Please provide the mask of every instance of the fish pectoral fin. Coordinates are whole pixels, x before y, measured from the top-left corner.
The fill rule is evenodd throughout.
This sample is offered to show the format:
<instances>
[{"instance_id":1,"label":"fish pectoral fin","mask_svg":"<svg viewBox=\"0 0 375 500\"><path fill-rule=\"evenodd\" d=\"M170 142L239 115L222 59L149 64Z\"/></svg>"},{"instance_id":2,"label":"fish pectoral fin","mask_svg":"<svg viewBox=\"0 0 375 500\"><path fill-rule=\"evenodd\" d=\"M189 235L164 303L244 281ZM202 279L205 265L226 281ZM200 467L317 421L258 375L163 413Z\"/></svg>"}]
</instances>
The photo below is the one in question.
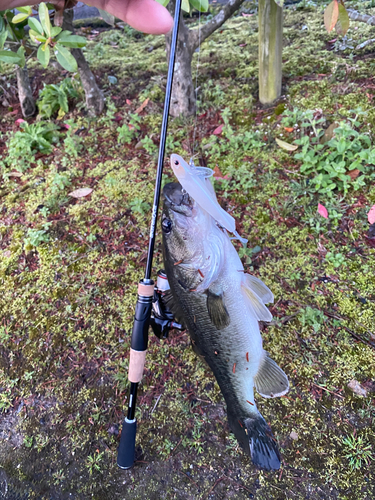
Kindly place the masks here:
<instances>
[{"instance_id":1,"label":"fish pectoral fin","mask_svg":"<svg viewBox=\"0 0 375 500\"><path fill-rule=\"evenodd\" d=\"M272 303L274 302L274 297L270 289L259 279L254 276L249 274L244 275L246 286L258 295L257 296L262 300L263 304Z\"/></svg>"},{"instance_id":2,"label":"fish pectoral fin","mask_svg":"<svg viewBox=\"0 0 375 500\"><path fill-rule=\"evenodd\" d=\"M288 379L285 373L269 355L265 351L265 355L261 363L257 373L254 379L254 384L258 393L265 398L281 396L287 393L289 389L289 384Z\"/></svg>"},{"instance_id":3,"label":"fish pectoral fin","mask_svg":"<svg viewBox=\"0 0 375 500\"><path fill-rule=\"evenodd\" d=\"M218 330L222 329L228 326L230 322L230 318L227 310L224 303L224 299L223 294L218 295L212 292L208 288L207 292L207 307L211 321L215 325Z\"/></svg>"},{"instance_id":4,"label":"fish pectoral fin","mask_svg":"<svg viewBox=\"0 0 375 500\"><path fill-rule=\"evenodd\" d=\"M258 321L263 321L270 322L272 319L272 315L266 306L265 306L263 301L253 289L249 288L246 282L242 282L242 287L245 293L245 295L248 300L248 304Z\"/></svg>"},{"instance_id":5,"label":"fish pectoral fin","mask_svg":"<svg viewBox=\"0 0 375 500\"><path fill-rule=\"evenodd\" d=\"M176 301L172 294L171 290L169 288L164 294L161 299L162 302L165 307L171 311L173 315L175 320L179 323L183 323L183 312L181 308ZM183 326L182 324L183 328L186 328Z\"/></svg>"}]
</instances>

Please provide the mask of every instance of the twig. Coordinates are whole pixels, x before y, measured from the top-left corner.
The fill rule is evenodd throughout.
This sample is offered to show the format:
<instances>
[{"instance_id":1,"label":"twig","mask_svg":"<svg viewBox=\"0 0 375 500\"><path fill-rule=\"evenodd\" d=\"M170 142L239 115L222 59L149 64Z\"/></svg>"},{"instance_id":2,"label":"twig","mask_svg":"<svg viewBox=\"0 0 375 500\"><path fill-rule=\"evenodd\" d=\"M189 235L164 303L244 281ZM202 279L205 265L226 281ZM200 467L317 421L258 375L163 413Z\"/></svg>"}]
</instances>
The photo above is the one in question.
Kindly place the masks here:
<instances>
[{"instance_id":1,"label":"twig","mask_svg":"<svg viewBox=\"0 0 375 500\"><path fill-rule=\"evenodd\" d=\"M196 488L199 488L198 484L190 477L184 472L180 469L178 470L183 474L193 483L198 487Z\"/></svg>"},{"instance_id":2,"label":"twig","mask_svg":"<svg viewBox=\"0 0 375 500\"><path fill-rule=\"evenodd\" d=\"M162 394L160 394L159 397L158 397L156 402L150 414L152 414L154 411L159 402L160 398L161 398Z\"/></svg>"},{"instance_id":3,"label":"twig","mask_svg":"<svg viewBox=\"0 0 375 500\"><path fill-rule=\"evenodd\" d=\"M201 500L205 500L215 488L219 482L221 482L224 478L225 480L225 476L223 476L216 480L216 481L209 491L203 496Z\"/></svg>"},{"instance_id":4,"label":"twig","mask_svg":"<svg viewBox=\"0 0 375 500\"><path fill-rule=\"evenodd\" d=\"M357 340L373 348L375 348L375 344L363 338L347 327L343 325L340 325ZM324 310L324 314L329 317L342 321L344 320L348 321L348 319L343 317L338 316L325 311ZM360 327L367 328L361 323L357 322ZM365 331L370 334L372 333L367 330Z\"/></svg>"},{"instance_id":5,"label":"twig","mask_svg":"<svg viewBox=\"0 0 375 500\"><path fill-rule=\"evenodd\" d=\"M313 385L332 394L339 397L339 398L344 399L345 399L344 397L339 394L329 390L324 387L319 385L312 382L312 386Z\"/></svg>"}]
</instances>

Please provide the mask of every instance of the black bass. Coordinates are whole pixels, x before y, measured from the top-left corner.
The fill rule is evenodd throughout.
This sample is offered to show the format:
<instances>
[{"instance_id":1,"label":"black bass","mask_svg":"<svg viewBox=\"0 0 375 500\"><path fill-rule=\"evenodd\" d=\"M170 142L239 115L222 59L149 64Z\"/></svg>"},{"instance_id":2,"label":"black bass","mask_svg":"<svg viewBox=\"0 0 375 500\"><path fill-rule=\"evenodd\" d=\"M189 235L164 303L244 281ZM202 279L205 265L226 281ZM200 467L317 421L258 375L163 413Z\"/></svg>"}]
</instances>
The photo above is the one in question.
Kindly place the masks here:
<instances>
[{"instance_id":1,"label":"black bass","mask_svg":"<svg viewBox=\"0 0 375 500\"><path fill-rule=\"evenodd\" d=\"M273 294L259 279L245 273L240 259L226 231L184 191L179 183L169 183L163 189L164 201L162 222L164 264L170 287L168 304L177 319L187 327L195 350L204 357L214 374L226 401L229 425L242 447L251 457L254 464L268 470L280 468L280 454L271 430L258 410L254 400L254 386L260 395L267 398L284 395L289 389L287 376L263 349L258 320L270 321L272 317L265 304L273 301Z\"/></svg>"}]
</instances>

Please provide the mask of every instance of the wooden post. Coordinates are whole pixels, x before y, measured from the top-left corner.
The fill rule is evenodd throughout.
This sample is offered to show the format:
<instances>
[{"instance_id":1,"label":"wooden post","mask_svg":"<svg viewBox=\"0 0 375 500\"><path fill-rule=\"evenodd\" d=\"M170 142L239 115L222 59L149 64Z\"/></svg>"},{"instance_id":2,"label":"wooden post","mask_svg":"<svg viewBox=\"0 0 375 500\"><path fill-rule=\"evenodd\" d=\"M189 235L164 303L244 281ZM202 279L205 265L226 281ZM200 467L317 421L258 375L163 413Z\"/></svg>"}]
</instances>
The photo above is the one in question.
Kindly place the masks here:
<instances>
[{"instance_id":1,"label":"wooden post","mask_svg":"<svg viewBox=\"0 0 375 500\"><path fill-rule=\"evenodd\" d=\"M272 104L275 100L281 96L282 70L282 45L283 23L283 9L277 5L274 0L259 0L258 17L259 15L259 99L262 104Z\"/></svg>"}]
</instances>

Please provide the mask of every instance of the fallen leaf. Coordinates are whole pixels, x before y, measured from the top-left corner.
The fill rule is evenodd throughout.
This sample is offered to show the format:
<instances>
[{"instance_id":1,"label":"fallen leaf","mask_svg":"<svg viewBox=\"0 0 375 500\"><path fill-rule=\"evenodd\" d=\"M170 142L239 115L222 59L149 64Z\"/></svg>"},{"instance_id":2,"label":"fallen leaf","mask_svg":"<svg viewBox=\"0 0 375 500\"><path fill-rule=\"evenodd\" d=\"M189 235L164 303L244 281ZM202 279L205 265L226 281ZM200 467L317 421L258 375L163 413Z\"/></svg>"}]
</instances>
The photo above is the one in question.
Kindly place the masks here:
<instances>
[{"instance_id":1,"label":"fallen leaf","mask_svg":"<svg viewBox=\"0 0 375 500\"><path fill-rule=\"evenodd\" d=\"M361 386L359 382L357 380L353 379L348 383L347 387L353 391L356 394L360 396L365 397L367 396L367 390Z\"/></svg>"},{"instance_id":2,"label":"fallen leaf","mask_svg":"<svg viewBox=\"0 0 375 500\"><path fill-rule=\"evenodd\" d=\"M126 100L126 104L131 105L131 100L127 99Z\"/></svg>"},{"instance_id":3,"label":"fallen leaf","mask_svg":"<svg viewBox=\"0 0 375 500\"><path fill-rule=\"evenodd\" d=\"M294 128L295 127L284 127L285 131L289 132L293 132Z\"/></svg>"},{"instance_id":4,"label":"fallen leaf","mask_svg":"<svg viewBox=\"0 0 375 500\"><path fill-rule=\"evenodd\" d=\"M22 177L22 173L15 171L11 172L8 175L8 177Z\"/></svg>"},{"instance_id":5,"label":"fallen leaf","mask_svg":"<svg viewBox=\"0 0 375 500\"><path fill-rule=\"evenodd\" d=\"M294 151L299 147L296 145L290 144L277 138L275 140L278 145L283 149L287 151Z\"/></svg>"},{"instance_id":6,"label":"fallen leaf","mask_svg":"<svg viewBox=\"0 0 375 500\"><path fill-rule=\"evenodd\" d=\"M334 122L326 129L323 136L320 141L321 144L324 144L332 139L335 135L335 129L340 125L336 122Z\"/></svg>"},{"instance_id":7,"label":"fallen leaf","mask_svg":"<svg viewBox=\"0 0 375 500\"><path fill-rule=\"evenodd\" d=\"M21 118L18 119L14 122L19 125L20 124L25 122L27 121Z\"/></svg>"},{"instance_id":8,"label":"fallen leaf","mask_svg":"<svg viewBox=\"0 0 375 500\"><path fill-rule=\"evenodd\" d=\"M318 213L323 217L327 219L329 218L327 209L322 205L323 204L318 203Z\"/></svg>"},{"instance_id":9,"label":"fallen leaf","mask_svg":"<svg viewBox=\"0 0 375 500\"><path fill-rule=\"evenodd\" d=\"M297 440L299 436L298 435L295 431L292 431L290 434L290 438L294 440Z\"/></svg>"},{"instance_id":10,"label":"fallen leaf","mask_svg":"<svg viewBox=\"0 0 375 500\"><path fill-rule=\"evenodd\" d=\"M347 175L353 180L355 180L358 176L360 172L358 169L353 169L355 170L349 171L348 170Z\"/></svg>"},{"instance_id":11,"label":"fallen leaf","mask_svg":"<svg viewBox=\"0 0 375 500\"><path fill-rule=\"evenodd\" d=\"M374 224L375 222L375 205L373 205L368 214L368 220L370 224Z\"/></svg>"},{"instance_id":12,"label":"fallen leaf","mask_svg":"<svg viewBox=\"0 0 375 500\"><path fill-rule=\"evenodd\" d=\"M10 250L7 250L3 251L3 256L7 258L10 258L11 256L11 252Z\"/></svg>"},{"instance_id":13,"label":"fallen leaf","mask_svg":"<svg viewBox=\"0 0 375 500\"><path fill-rule=\"evenodd\" d=\"M218 180L225 179L229 179L229 176L227 175L223 175L218 166L215 166L214 171L214 179Z\"/></svg>"},{"instance_id":14,"label":"fallen leaf","mask_svg":"<svg viewBox=\"0 0 375 500\"><path fill-rule=\"evenodd\" d=\"M147 105L149 101L149 98L148 98L136 109L135 113L139 114L139 113L143 111L143 110Z\"/></svg>"},{"instance_id":15,"label":"fallen leaf","mask_svg":"<svg viewBox=\"0 0 375 500\"><path fill-rule=\"evenodd\" d=\"M250 14L242 13L242 16L245 17L250 17L254 15L252 14Z\"/></svg>"},{"instance_id":16,"label":"fallen leaf","mask_svg":"<svg viewBox=\"0 0 375 500\"><path fill-rule=\"evenodd\" d=\"M244 44L239 44L239 47L246 47L247 45L247 43L242 43Z\"/></svg>"},{"instance_id":17,"label":"fallen leaf","mask_svg":"<svg viewBox=\"0 0 375 500\"><path fill-rule=\"evenodd\" d=\"M85 197L92 193L93 189L91 188L80 188L76 190L75 190L68 194L71 196L75 198L80 198Z\"/></svg>"},{"instance_id":18,"label":"fallen leaf","mask_svg":"<svg viewBox=\"0 0 375 500\"><path fill-rule=\"evenodd\" d=\"M218 126L213 132L214 135L220 135L222 132L224 125L222 124Z\"/></svg>"}]
</instances>

